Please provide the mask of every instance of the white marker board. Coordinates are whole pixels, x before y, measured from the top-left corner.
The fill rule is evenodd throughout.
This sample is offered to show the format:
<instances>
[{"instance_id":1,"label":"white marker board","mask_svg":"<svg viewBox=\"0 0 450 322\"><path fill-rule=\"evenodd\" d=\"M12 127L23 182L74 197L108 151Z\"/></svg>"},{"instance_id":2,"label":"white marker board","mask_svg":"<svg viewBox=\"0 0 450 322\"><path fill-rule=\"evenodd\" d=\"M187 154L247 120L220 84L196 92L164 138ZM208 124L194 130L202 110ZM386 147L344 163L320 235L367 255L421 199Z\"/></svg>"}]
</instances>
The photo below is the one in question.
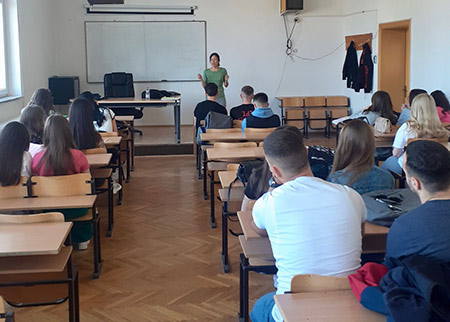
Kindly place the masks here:
<instances>
[{"instance_id":1,"label":"white marker board","mask_svg":"<svg viewBox=\"0 0 450 322\"><path fill-rule=\"evenodd\" d=\"M87 68L87 83L103 82L104 74L114 72L128 72L133 74L134 81L188 81L197 80L197 74L202 72L206 67L206 21L181 21L179 22L85 22L85 29Z\"/></svg>"}]
</instances>

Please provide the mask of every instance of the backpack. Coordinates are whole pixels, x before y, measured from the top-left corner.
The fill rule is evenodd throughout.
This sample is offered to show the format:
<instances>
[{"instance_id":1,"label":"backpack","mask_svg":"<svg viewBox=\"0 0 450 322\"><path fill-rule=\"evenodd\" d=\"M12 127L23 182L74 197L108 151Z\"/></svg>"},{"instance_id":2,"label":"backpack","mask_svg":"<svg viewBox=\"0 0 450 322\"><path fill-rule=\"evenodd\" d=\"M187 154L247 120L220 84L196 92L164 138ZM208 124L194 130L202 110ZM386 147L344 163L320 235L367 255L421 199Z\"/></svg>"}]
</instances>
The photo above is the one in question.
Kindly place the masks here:
<instances>
[{"instance_id":1,"label":"backpack","mask_svg":"<svg viewBox=\"0 0 450 322\"><path fill-rule=\"evenodd\" d=\"M245 186L249 179L251 174L252 174L253 170L263 166L264 162L265 161L259 160L250 160L248 161L244 161L240 163L237 172L237 179L242 182Z\"/></svg>"},{"instance_id":2,"label":"backpack","mask_svg":"<svg viewBox=\"0 0 450 322\"><path fill-rule=\"evenodd\" d=\"M376 132L383 133L390 133L392 125L390 120L386 118L382 117L378 117L375 122L374 128Z\"/></svg>"},{"instance_id":3,"label":"backpack","mask_svg":"<svg viewBox=\"0 0 450 322\"><path fill-rule=\"evenodd\" d=\"M208 129L208 128L215 129L223 129L232 128L233 124L233 121L231 117L227 115L212 111L209 111L205 118L205 128Z\"/></svg>"}]
</instances>

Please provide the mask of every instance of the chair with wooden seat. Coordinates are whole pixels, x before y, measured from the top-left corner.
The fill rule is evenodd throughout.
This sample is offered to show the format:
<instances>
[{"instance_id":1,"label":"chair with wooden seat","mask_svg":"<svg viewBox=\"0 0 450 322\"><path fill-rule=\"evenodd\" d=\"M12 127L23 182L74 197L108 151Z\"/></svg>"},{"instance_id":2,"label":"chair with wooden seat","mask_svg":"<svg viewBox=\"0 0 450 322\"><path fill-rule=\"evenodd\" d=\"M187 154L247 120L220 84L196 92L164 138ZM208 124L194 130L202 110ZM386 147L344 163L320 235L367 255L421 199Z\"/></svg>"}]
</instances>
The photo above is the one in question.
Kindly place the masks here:
<instances>
[{"instance_id":1,"label":"chair with wooden seat","mask_svg":"<svg viewBox=\"0 0 450 322\"><path fill-rule=\"evenodd\" d=\"M112 172L112 168L90 168L91 177L95 180L95 194L107 193L108 205L108 226L106 236L111 237L114 224L114 208L113 195ZM82 151L86 154L90 154L105 153L107 152L105 148L96 148L92 149L89 149Z\"/></svg>"},{"instance_id":2,"label":"chair with wooden seat","mask_svg":"<svg viewBox=\"0 0 450 322\"><path fill-rule=\"evenodd\" d=\"M95 188L93 187L91 175L90 173L79 173L81 174L44 177L40 176L31 177L32 197L65 197L91 195L95 193ZM101 256L100 233L100 219L94 203L92 208L87 214L81 217L73 218L69 220L73 222L91 224L93 228L93 245L94 249L93 253L94 265L94 278L98 278L102 263Z\"/></svg>"},{"instance_id":3,"label":"chair with wooden seat","mask_svg":"<svg viewBox=\"0 0 450 322\"><path fill-rule=\"evenodd\" d=\"M241 129L242 127L242 121L240 120L233 120L233 128L236 128Z\"/></svg>"},{"instance_id":4,"label":"chair with wooden seat","mask_svg":"<svg viewBox=\"0 0 450 322\"><path fill-rule=\"evenodd\" d=\"M327 117L326 100L324 96L317 96L313 97L304 97L305 111L307 118L307 125L308 129L317 130L324 130L325 137L327 134Z\"/></svg>"},{"instance_id":5,"label":"chair with wooden seat","mask_svg":"<svg viewBox=\"0 0 450 322\"><path fill-rule=\"evenodd\" d=\"M307 137L306 118L304 107L304 97L285 97L280 99L281 103L280 105L282 117L282 125L291 125L303 130L303 134L305 138Z\"/></svg>"},{"instance_id":6,"label":"chair with wooden seat","mask_svg":"<svg viewBox=\"0 0 450 322\"><path fill-rule=\"evenodd\" d=\"M315 292L326 291L350 290L350 285L347 277L325 276L310 274L300 274L294 276L291 281L291 289L289 293Z\"/></svg>"},{"instance_id":7,"label":"chair with wooden seat","mask_svg":"<svg viewBox=\"0 0 450 322\"><path fill-rule=\"evenodd\" d=\"M326 104L328 116L327 125L328 138L331 133L331 129L333 128L337 130L335 125L332 122L333 120L348 116L349 114L349 101L348 97L344 96L327 96L326 99Z\"/></svg>"},{"instance_id":8,"label":"chair with wooden seat","mask_svg":"<svg viewBox=\"0 0 450 322\"><path fill-rule=\"evenodd\" d=\"M269 133L274 131L277 127L265 128L250 128L246 127L244 130L245 133L262 133L267 132Z\"/></svg>"},{"instance_id":9,"label":"chair with wooden seat","mask_svg":"<svg viewBox=\"0 0 450 322\"><path fill-rule=\"evenodd\" d=\"M79 321L78 276L77 270L71 259L72 247L70 246L63 246L59 253L55 255L42 255L5 257L1 259L0 272L0 292L6 301L11 305L17 307L24 307L59 304L69 300L69 321ZM29 215L0 215L0 224L24 225L29 224L56 222L64 222L64 214L55 212L53 213L48 213Z\"/></svg>"},{"instance_id":10,"label":"chair with wooden seat","mask_svg":"<svg viewBox=\"0 0 450 322\"><path fill-rule=\"evenodd\" d=\"M21 177L20 181L18 185L8 186L1 186L0 184L0 200L5 199L12 199L28 197L29 194L28 187L27 183L28 179L27 177Z\"/></svg>"}]
</instances>

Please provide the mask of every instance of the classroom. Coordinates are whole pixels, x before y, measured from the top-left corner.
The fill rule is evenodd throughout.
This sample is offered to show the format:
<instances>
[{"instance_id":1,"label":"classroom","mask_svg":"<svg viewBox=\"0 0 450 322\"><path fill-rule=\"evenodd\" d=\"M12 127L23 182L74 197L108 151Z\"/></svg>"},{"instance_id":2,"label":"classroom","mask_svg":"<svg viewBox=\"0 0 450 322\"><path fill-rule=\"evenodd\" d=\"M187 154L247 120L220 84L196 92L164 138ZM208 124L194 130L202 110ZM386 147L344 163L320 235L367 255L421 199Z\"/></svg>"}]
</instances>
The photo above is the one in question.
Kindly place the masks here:
<instances>
[{"instance_id":1,"label":"classroom","mask_svg":"<svg viewBox=\"0 0 450 322\"><path fill-rule=\"evenodd\" d=\"M447 60L450 2L445 0L256 0L220 2L216 0L0 0L0 156L0 321L450 321L450 304L429 299L417 285L418 302L394 305L395 289L409 287L395 272L423 278L450 295L450 239L446 233L450 227L450 115L450 65ZM116 93L118 79L126 79L126 95ZM51 98L48 104L39 99L39 93ZM240 116L233 116L232 108L239 106Z\"/></svg>"}]
</instances>

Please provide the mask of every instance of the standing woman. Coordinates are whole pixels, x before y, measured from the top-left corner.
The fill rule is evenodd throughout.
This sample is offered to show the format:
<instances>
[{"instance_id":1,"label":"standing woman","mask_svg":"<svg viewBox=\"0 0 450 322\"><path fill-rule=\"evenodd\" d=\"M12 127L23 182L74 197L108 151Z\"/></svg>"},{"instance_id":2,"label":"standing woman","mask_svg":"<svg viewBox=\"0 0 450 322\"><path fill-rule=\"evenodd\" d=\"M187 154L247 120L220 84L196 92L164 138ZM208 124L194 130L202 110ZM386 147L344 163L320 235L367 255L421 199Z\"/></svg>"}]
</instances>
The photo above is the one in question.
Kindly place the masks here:
<instances>
[{"instance_id":1,"label":"standing woman","mask_svg":"<svg viewBox=\"0 0 450 322\"><path fill-rule=\"evenodd\" d=\"M28 132L25 126L18 122L9 122L3 129L0 136L0 186L10 186L19 184L21 176L29 177L31 174L31 166L32 158L28 150L30 140Z\"/></svg>"},{"instance_id":2,"label":"standing woman","mask_svg":"<svg viewBox=\"0 0 450 322\"><path fill-rule=\"evenodd\" d=\"M427 94L420 94L413 99L411 107L411 118L399 128L395 136L393 144L392 156L387 159L382 165L381 168L398 174L402 174L403 158L404 149L407 143L408 139L415 138L448 138L448 131L445 129L440 121L437 111L435 102L432 96Z\"/></svg>"},{"instance_id":3,"label":"standing woman","mask_svg":"<svg viewBox=\"0 0 450 322\"><path fill-rule=\"evenodd\" d=\"M217 103L221 104L222 106L226 107L226 100L224 94L224 87L228 87L229 83L229 76L226 69L220 66L220 57L218 53L212 53L210 56L210 61L211 67L203 72L203 76L200 74L198 74L198 78L202 83L203 88L208 83L215 83L218 87Z\"/></svg>"}]
</instances>

